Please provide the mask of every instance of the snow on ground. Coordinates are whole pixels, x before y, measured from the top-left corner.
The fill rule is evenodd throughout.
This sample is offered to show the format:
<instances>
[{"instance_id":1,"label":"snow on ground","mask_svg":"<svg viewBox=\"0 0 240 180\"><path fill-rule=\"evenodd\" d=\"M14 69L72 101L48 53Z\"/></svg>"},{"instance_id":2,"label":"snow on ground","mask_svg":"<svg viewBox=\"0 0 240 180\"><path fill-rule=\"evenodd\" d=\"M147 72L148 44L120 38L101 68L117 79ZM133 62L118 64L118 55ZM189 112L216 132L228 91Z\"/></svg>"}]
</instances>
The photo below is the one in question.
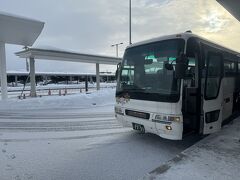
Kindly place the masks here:
<instances>
[{"instance_id":1,"label":"snow on ground","mask_svg":"<svg viewBox=\"0 0 240 180\"><path fill-rule=\"evenodd\" d=\"M209 136L193 146L193 144L200 139L196 136L188 136L182 141L174 141L166 140L151 134L140 134L128 128L123 128L117 122L114 116L115 89L108 88L88 93L82 93L64 96L45 96L41 98L28 98L24 100L10 99L6 102L0 101L0 168L1 180L16 179L38 179L42 180L55 179L105 179L138 179L142 177L145 179L192 179L200 180L205 179L238 179L240 170L239 166L240 158L240 118L234 120L234 123L224 127L222 131ZM155 168L161 164L162 166Z\"/></svg>"},{"instance_id":2,"label":"snow on ground","mask_svg":"<svg viewBox=\"0 0 240 180\"><path fill-rule=\"evenodd\" d=\"M115 89L108 88L110 89L103 89L103 90L90 93L82 93L70 95L62 96L46 96L35 98L31 98L22 100L14 99L10 99L6 102L0 101L0 111L6 111L10 110L12 111L21 109L25 110L42 109L63 109L78 108L82 108L84 109L109 105L113 106L115 101Z\"/></svg>"},{"instance_id":3,"label":"snow on ground","mask_svg":"<svg viewBox=\"0 0 240 180\"><path fill-rule=\"evenodd\" d=\"M162 139L157 136L149 134L140 134L130 130L122 132L114 132L110 133L106 131L101 135L98 133L87 136L60 138L48 138L32 137L31 133L20 136L27 136L19 138L17 134L6 139L5 132L1 132L0 139L0 168L1 180L18 179L23 179L50 180L54 179L65 180L77 180L81 179L86 180L124 180L129 179L134 180L139 178L154 168L160 163L167 161L195 142L194 138L189 138L184 141L171 141Z\"/></svg>"},{"instance_id":4,"label":"snow on ground","mask_svg":"<svg viewBox=\"0 0 240 180\"><path fill-rule=\"evenodd\" d=\"M48 89L55 89L72 88L85 88L85 82L80 82L77 84L78 83L73 84L69 83L70 84L52 84L42 85L38 85L36 86L37 90ZM15 87L8 87L8 91L22 91L23 87L22 83L21 85L20 83L19 86ZM101 87L105 88L108 87L115 87L116 85L116 83L107 83L101 82ZM93 88L91 87L96 87L96 83L90 83L89 81L88 86L88 87ZM30 90L30 84L27 84L25 88L25 90Z\"/></svg>"},{"instance_id":5,"label":"snow on ground","mask_svg":"<svg viewBox=\"0 0 240 180\"><path fill-rule=\"evenodd\" d=\"M38 85L36 88L36 92L38 96L47 96L49 92L49 89L52 95L59 95L59 91L61 90L61 92L62 96L65 92L65 88L67 90L67 94L78 94L81 92L85 92L85 83L81 82L80 83L76 84L78 83L60 84L56 84ZM23 87L20 83L19 86L15 87L8 87L8 98L13 98L15 99L22 94ZM102 89L108 88L112 88L113 90L116 86L116 83L112 83L108 82L108 83L103 82L102 81L100 85ZM96 91L96 83L88 83L88 91L91 92ZM30 92L30 86L31 85L27 84L23 92L26 96L29 96Z\"/></svg>"},{"instance_id":6,"label":"snow on ground","mask_svg":"<svg viewBox=\"0 0 240 180\"><path fill-rule=\"evenodd\" d=\"M44 180L61 179L66 180L94 180L98 179L107 180L124 180L129 179L134 180L139 178L160 164L167 161L197 141L199 137L190 136L182 141L172 141L163 139L155 135L149 134L140 134L128 128L123 128L115 119L114 114L115 90L109 88L87 94L83 93L79 94L63 96L50 96L39 98L31 98L23 100L11 99L5 102L0 101L0 180L30 180L28 179Z\"/></svg>"},{"instance_id":7,"label":"snow on ground","mask_svg":"<svg viewBox=\"0 0 240 180\"><path fill-rule=\"evenodd\" d=\"M153 179L160 180L164 179L165 180L205 180L236 180L240 179L240 127L240 118L238 118L233 121L233 123L224 127L223 130L217 133L210 135L198 143L187 149L183 152L167 163L157 168L153 171L146 175L143 179L146 180Z\"/></svg>"}]
</instances>

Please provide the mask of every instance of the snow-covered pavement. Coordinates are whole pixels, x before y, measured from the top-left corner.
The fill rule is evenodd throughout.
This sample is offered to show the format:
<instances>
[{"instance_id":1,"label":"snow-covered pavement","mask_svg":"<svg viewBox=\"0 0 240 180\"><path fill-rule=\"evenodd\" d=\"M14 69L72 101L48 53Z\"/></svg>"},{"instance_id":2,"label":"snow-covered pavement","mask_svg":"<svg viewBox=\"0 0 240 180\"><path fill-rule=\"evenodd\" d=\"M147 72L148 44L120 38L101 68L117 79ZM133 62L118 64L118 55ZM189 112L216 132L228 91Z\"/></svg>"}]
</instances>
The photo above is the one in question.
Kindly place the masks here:
<instances>
[{"instance_id":1,"label":"snow-covered pavement","mask_svg":"<svg viewBox=\"0 0 240 180\"><path fill-rule=\"evenodd\" d=\"M223 127L223 130L217 133L210 135L189 148L184 151L166 163L163 164L154 170L144 176L143 180L153 180L151 179L160 180L200 180L239 180L240 178L240 116L230 124Z\"/></svg>"},{"instance_id":2,"label":"snow-covered pavement","mask_svg":"<svg viewBox=\"0 0 240 180\"><path fill-rule=\"evenodd\" d=\"M183 150L195 143L199 137L189 136L182 141L175 141L165 140L157 136L149 134L140 134L130 129L121 127L114 118L113 108L115 89L108 89L89 94L81 94L57 97L47 97L32 99L20 100L12 99L7 102L0 102L0 168L1 180L18 179L38 179L42 180L63 179L70 180L81 179L85 180L90 179L125 179L137 179L149 172L160 164L172 158Z\"/></svg>"},{"instance_id":3,"label":"snow-covered pavement","mask_svg":"<svg viewBox=\"0 0 240 180\"><path fill-rule=\"evenodd\" d=\"M48 137L42 137L42 134L24 133L19 138L17 134L12 134L10 138L3 138L9 135L2 132L3 136L0 141L0 168L1 180L14 179L39 179L46 180L55 179L76 180L81 179L85 180L90 179L100 179L104 180L111 179L137 179L153 169L158 165L170 159L192 144L196 139L190 138L183 141L167 141L153 135L145 134L146 135L138 134L132 131L107 130L100 132L93 132L89 135L75 134L61 136L52 138L52 134Z\"/></svg>"}]
</instances>

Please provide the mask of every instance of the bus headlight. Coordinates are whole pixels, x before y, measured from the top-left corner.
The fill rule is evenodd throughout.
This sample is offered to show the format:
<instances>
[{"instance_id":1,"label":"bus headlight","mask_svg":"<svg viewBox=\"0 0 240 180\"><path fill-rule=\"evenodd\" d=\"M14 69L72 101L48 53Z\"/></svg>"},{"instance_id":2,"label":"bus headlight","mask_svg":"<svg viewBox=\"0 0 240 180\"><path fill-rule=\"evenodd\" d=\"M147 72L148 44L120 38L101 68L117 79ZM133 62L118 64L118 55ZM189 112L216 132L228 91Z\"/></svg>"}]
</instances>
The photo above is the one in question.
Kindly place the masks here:
<instances>
[{"instance_id":1,"label":"bus headlight","mask_svg":"<svg viewBox=\"0 0 240 180\"><path fill-rule=\"evenodd\" d=\"M174 122L180 122L181 120L181 118L177 116L168 116L168 120Z\"/></svg>"},{"instance_id":2,"label":"bus headlight","mask_svg":"<svg viewBox=\"0 0 240 180\"><path fill-rule=\"evenodd\" d=\"M179 116L174 116L160 115L158 114L154 116L154 120L156 121L169 122L181 122L181 117Z\"/></svg>"},{"instance_id":3,"label":"bus headlight","mask_svg":"<svg viewBox=\"0 0 240 180\"><path fill-rule=\"evenodd\" d=\"M124 115L124 110L120 107L116 107L115 105L115 113L117 114Z\"/></svg>"},{"instance_id":4,"label":"bus headlight","mask_svg":"<svg viewBox=\"0 0 240 180\"><path fill-rule=\"evenodd\" d=\"M163 115L155 115L155 120L160 120L167 121L167 116Z\"/></svg>"},{"instance_id":5,"label":"bus headlight","mask_svg":"<svg viewBox=\"0 0 240 180\"><path fill-rule=\"evenodd\" d=\"M167 125L166 128L167 130L171 131L172 129L172 127Z\"/></svg>"}]
</instances>

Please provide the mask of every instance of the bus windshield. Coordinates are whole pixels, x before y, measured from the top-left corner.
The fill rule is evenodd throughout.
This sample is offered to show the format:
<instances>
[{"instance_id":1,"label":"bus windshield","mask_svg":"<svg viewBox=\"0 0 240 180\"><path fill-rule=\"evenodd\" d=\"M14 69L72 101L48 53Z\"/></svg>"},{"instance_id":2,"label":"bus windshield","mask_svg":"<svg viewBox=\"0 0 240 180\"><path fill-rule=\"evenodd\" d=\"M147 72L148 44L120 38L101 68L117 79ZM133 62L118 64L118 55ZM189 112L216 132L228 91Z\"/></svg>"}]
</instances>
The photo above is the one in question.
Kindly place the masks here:
<instances>
[{"instance_id":1,"label":"bus windshield","mask_svg":"<svg viewBox=\"0 0 240 180\"><path fill-rule=\"evenodd\" d=\"M184 39L172 39L144 45L139 46L127 49L124 55L122 66L120 71L120 75L117 87L117 95L121 95L123 93L128 92L133 99L137 99L155 101L178 101L180 92L180 80L174 78L175 69L175 66L174 66L176 58L182 53L184 52ZM173 70L168 70L164 67L166 63L173 64Z\"/></svg>"}]
</instances>

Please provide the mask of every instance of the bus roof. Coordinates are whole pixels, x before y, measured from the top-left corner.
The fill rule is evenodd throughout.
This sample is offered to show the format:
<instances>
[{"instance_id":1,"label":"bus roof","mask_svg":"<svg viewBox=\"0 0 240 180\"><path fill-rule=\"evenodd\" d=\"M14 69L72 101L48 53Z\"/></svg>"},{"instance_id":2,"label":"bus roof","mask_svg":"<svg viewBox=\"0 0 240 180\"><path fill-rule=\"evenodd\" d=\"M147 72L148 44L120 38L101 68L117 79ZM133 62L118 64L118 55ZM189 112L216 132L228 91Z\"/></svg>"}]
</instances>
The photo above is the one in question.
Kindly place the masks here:
<instances>
[{"instance_id":1,"label":"bus roof","mask_svg":"<svg viewBox=\"0 0 240 180\"><path fill-rule=\"evenodd\" d=\"M139 46L143 45L160 41L171 39L184 39L186 40L190 38L190 37L194 37L209 43L216 47L217 48L221 50L223 50L236 55L239 57L240 57L240 53L233 50L229 48L223 46L207 39L200 36L192 33L190 32L184 32L186 33L181 33L177 34L169 35L158 37L143 41L132 44L127 47L127 49L130 48Z\"/></svg>"}]
</instances>

